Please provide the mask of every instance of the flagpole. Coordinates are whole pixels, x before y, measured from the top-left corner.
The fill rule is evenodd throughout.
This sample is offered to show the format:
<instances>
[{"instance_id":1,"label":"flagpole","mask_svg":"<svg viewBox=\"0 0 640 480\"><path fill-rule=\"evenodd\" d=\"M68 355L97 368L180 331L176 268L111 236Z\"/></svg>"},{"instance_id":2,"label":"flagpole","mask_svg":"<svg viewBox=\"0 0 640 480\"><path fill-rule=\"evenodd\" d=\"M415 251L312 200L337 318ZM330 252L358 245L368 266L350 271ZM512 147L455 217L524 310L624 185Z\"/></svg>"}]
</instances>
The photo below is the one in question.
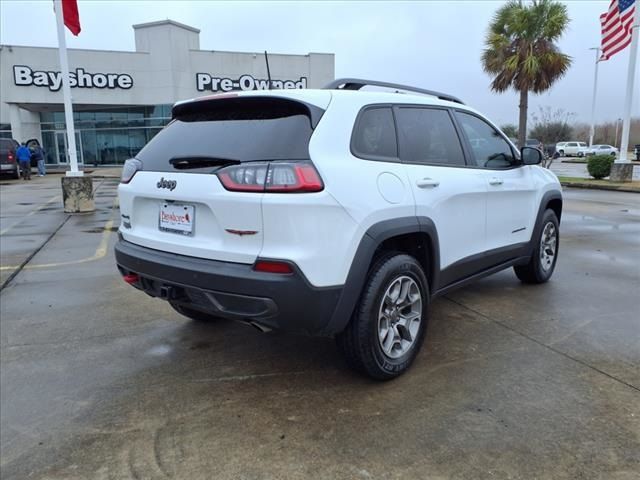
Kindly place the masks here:
<instances>
[{"instance_id":1,"label":"flagpole","mask_svg":"<svg viewBox=\"0 0 640 480\"><path fill-rule=\"evenodd\" d=\"M589 147L592 147L595 131L595 118L596 98L598 75L598 69L600 53L600 47L594 47L589 50L595 50L595 69L592 100L591 118L591 122L589 138Z\"/></svg>"},{"instance_id":2,"label":"flagpole","mask_svg":"<svg viewBox=\"0 0 640 480\"><path fill-rule=\"evenodd\" d=\"M62 4L62 0L54 0L56 18L57 22L57 31L62 82L67 142L68 150L68 157L70 161L70 169L66 173L67 176L83 176L83 172L78 170L75 135L69 77L69 72L64 25Z\"/></svg>"},{"instance_id":3,"label":"flagpole","mask_svg":"<svg viewBox=\"0 0 640 480\"><path fill-rule=\"evenodd\" d=\"M630 49L630 54L628 70L627 85L624 107L622 133L620 154L615 163L629 163L630 161L627 157L627 153L629 144L630 128L630 121L634 81L636 66L638 43L638 39L640 32L640 6L637 1L635 7L634 19L632 29L632 39Z\"/></svg>"}]
</instances>

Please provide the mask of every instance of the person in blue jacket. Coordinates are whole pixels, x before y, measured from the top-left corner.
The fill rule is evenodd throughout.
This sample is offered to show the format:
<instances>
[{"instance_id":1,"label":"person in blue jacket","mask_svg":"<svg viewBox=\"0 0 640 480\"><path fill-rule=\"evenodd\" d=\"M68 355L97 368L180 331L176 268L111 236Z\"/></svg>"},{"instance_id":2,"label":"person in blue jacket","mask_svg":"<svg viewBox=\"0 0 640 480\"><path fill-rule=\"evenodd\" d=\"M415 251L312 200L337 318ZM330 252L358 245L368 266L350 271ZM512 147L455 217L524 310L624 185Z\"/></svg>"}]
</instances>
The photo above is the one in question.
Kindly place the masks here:
<instances>
[{"instance_id":1,"label":"person in blue jacket","mask_svg":"<svg viewBox=\"0 0 640 480\"><path fill-rule=\"evenodd\" d=\"M31 180L31 153L30 149L23 142L20 147L16 151L16 157L19 163L22 175L24 180Z\"/></svg>"}]
</instances>

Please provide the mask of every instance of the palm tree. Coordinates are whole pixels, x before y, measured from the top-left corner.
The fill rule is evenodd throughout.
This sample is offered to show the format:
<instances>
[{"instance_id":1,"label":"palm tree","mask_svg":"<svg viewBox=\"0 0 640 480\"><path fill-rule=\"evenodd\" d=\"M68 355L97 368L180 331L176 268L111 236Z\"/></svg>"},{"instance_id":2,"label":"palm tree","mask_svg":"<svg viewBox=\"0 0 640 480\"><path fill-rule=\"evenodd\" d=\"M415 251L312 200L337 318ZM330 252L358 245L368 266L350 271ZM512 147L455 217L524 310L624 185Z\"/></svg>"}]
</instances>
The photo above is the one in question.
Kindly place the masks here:
<instances>
[{"instance_id":1,"label":"palm tree","mask_svg":"<svg viewBox=\"0 0 640 480\"><path fill-rule=\"evenodd\" d=\"M526 5L520 0L511 0L496 12L490 24L482 57L483 69L493 76L491 90L502 93L512 87L520 93L518 142L520 147L524 145L527 129L528 92L540 93L549 89L553 83L564 75L571 64L571 57L560 52L554 42L561 37L569 22L566 6L552 0L535 0Z\"/></svg>"}]
</instances>

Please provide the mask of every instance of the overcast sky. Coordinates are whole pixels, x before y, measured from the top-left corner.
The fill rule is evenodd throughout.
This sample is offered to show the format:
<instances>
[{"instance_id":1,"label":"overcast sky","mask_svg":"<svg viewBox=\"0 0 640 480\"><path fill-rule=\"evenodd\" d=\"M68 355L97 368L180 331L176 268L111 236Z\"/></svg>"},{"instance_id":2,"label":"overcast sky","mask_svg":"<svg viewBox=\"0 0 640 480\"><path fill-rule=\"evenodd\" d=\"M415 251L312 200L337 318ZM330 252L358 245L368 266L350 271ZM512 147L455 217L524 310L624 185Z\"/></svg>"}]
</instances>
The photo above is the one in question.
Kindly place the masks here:
<instances>
[{"instance_id":1,"label":"overcast sky","mask_svg":"<svg viewBox=\"0 0 640 480\"><path fill-rule=\"evenodd\" d=\"M494 94L489 89L490 79L482 70L480 60L486 29L492 15L502 2L491 1L355 2L244 2L170 1L78 0L82 29L78 38L67 33L68 48L119 50L135 50L132 24L169 18L201 29L200 44L202 50L259 51L286 53L335 52L336 76L372 78L410 84L453 94L482 111L498 123L518 123L518 99L516 93ZM566 1L571 21L568 30L559 43L560 49L574 59L568 74L547 93L530 97L530 114L540 106L551 106L575 113L575 119L589 122L594 68L594 52L588 49L599 45L599 14L607 10L609 1ZM0 43L10 45L57 46L55 20L51 0L32 1L0 0ZM622 115L629 52L629 48L600 65L597 111L597 120L614 120ZM640 85L632 104L632 115L640 115Z\"/></svg>"}]
</instances>

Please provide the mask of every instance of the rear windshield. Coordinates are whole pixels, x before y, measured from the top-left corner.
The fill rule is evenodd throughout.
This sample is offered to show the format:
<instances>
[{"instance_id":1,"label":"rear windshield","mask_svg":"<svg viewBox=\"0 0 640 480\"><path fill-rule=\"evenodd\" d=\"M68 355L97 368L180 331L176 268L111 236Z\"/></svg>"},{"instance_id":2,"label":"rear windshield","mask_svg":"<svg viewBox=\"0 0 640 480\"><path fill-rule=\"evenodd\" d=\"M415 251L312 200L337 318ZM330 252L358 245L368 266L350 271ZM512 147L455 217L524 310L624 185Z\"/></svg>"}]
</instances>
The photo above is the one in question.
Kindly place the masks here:
<instances>
[{"instance_id":1,"label":"rear windshield","mask_svg":"<svg viewBox=\"0 0 640 480\"><path fill-rule=\"evenodd\" d=\"M12 150L15 148L15 143L13 140L7 139L0 139L0 151L5 152Z\"/></svg>"},{"instance_id":2,"label":"rear windshield","mask_svg":"<svg viewBox=\"0 0 640 480\"><path fill-rule=\"evenodd\" d=\"M144 147L136 157L143 162L143 171L174 171L176 159L189 161L189 159L216 159L242 162L309 158L308 146L314 127L323 111L317 107L292 100L266 97L236 98L192 102L188 104L174 107L173 120ZM180 171L187 173L199 173L215 170L212 166L199 167L198 161L193 161L193 167L179 167Z\"/></svg>"}]
</instances>

